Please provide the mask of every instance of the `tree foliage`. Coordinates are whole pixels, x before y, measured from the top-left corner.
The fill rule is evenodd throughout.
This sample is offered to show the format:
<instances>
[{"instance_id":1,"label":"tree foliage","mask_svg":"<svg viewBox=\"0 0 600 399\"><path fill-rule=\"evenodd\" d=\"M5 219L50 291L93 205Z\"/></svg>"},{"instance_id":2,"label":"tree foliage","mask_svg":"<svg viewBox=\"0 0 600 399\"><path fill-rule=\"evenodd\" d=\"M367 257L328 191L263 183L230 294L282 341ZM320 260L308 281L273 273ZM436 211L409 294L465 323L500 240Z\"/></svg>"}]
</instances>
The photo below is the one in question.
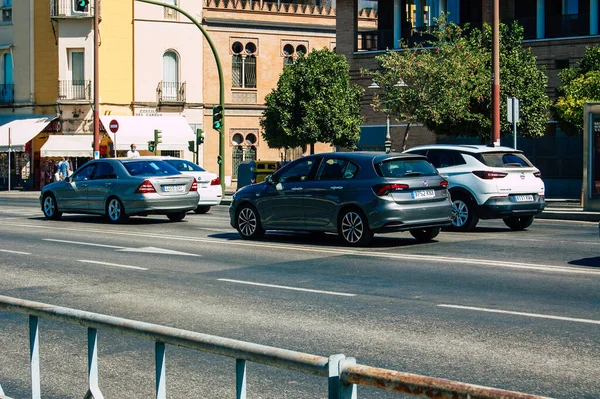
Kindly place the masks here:
<instances>
[{"instance_id":1,"label":"tree foliage","mask_svg":"<svg viewBox=\"0 0 600 399\"><path fill-rule=\"evenodd\" d=\"M561 129L569 135L583 135L583 117L584 119L583 107L585 102L596 102L600 101L600 45L598 46L588 47L584 56L576 67L563 69L559 75L561 79L561 85L558 89L559 96L554 106L554 115L558 122Z\"/></svg>"},{"instance_id":2,"label":"tree foliage","mask_svg":"<svg viewBox=\"0 0 600 399\"><path fill-rule=\"evenodd\" d=\"M389 51L377 58L381 68L372 74L374 81L383 83L385 93L374 98L373 108L392 114L400 121L411 123L421 123L437 134L489 138L491 134L492 32L487 24L482 30L468 28L464 29L452 23L447 23L443 15L438 21L438 27L433 30L434 39L412 48L405 46L399 51ZM518 125L520 136L535 137L543 135L548 117L549 100L545 92L547 81L544 71L538 68L530 50L522 47L523 30L517 23L509 26L502 24L500 49L501 85L501 115L506 115L506 97L516 97L520 99L520 121ZM501 131L505 133L512 132L512 127L505 118L501 118ZM401 77L409 87L396 89L392 82Z\"/></svg>"},{"instance_id":3,"label":"tree foliage","mask_svg":"<svg viewBox=\"0 0 600 399\"><path fill-rule=\"evenodd\" d=\"M360 114L360 104L364 90L356 85L350 83L349 68L346 58L327 49L313 51L306 56L301 56L291 64L285 67L276 88L265 97L266 109L261 120L262 136L271 148L294 148L322 142L353 149L360 136L360 126L363 120Z\"/></svg>"}]
</instances>

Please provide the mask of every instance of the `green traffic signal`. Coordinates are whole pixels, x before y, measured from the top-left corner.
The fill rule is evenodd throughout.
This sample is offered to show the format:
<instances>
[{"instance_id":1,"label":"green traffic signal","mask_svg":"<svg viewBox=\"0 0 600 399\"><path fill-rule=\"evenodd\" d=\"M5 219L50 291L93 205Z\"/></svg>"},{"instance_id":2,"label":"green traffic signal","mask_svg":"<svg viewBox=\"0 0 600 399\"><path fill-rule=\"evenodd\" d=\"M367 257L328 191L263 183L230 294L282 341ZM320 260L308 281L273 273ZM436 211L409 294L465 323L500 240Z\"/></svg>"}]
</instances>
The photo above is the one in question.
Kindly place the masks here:
<instances>
[{"instance_id":1,"label":"green traffic signal","mask_svg":"<svg viewBox=\"0 0 600 399\"><path fill-rule=\"evenodd\" d=\"M153 152L154 152L155 148L155 142L153 141L148 141L148 151Z\"/></svg>"},{"instance_id":2,"label":"green traffic signal","mask_svg":"<svg viewBox=\"0 0 600 399\"><path fill-rule=\"evenodd\" d=\"M75 7L76 11L80 12L84 12L88 11L86 9L88 6L90 2L90 0L75 0Z\"/></svg>"},{"instance_id":3,"label":"green traffic signal","mask_svg":"<svg viewBox=\"0 0 600 399\"><path fill-rule=\"evenodd\" d=\"M222 128L223 124L223 117L224 119L223 112L223 108L221 105L217 105L213 107L213 127L215 130L219 130Z\"/></svg>"},{"instance_id":4,"label":"green traffic signal","mask_svg":"<svg viewBox=\"0 0 600 399\"><path fill-rule=\"evenodd\" d=\"M198 128L196 132L196 143L198 146L204 143L205 134L204 133L203 129Z\"/></svg>"},{"instance_id":5,"label":"green traffic signal","mask_svg":"<svg viewBox=\"0 0 600 399\"><path fill-rule=\"evenodd\" d=\"M191 152L196 152L195 143L194 141L188 141L188 150Z\"/></svg>"},{"instance_id":6,"label":"green traffic signal","mask_svg":"<svg viewBox=\"0 0 600 399\"><path fill-rule=\"evenodd\" d=\"M218 165L222 164L222 159L221 155L218 155L217 158L217 164L220 164Z\"/></svg>"}]
</instances>

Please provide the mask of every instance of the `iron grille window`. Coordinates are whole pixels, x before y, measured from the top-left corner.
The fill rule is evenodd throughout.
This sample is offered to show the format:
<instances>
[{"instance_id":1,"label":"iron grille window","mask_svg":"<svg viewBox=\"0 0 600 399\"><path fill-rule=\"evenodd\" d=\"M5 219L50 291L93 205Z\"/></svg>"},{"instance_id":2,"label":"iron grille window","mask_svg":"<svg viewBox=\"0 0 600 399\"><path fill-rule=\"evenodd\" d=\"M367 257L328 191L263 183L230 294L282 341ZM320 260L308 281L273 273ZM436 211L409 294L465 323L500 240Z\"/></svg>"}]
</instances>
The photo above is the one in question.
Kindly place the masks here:
<instances>
[{"instance_id":1,"label":"iron grille window","mask_svg":"<svg viewBox=\"0 0 600 399\"><path fill-rule=\"evenodd\" d=\"M179 150L160 150L160 155L163 156L168 156L176 158L181 158L182 156L181 151Z\"/></svg>"},{"instance_id":2,"label":"iron grille window","mask_svg":"<svg viewBox=\"0 0 600 399\"><path fill-rule=\"evenodd\" d=\"M232 86L240 88L256 88L256 56L250 56L234 55L232 58Z\"/></svg>"},{"instance_id":3,"label":"iron grille window","mask_svg":"<svg viewBox=\"0 0 600 399\"><path fill-rule=\"evenodd\" d=\"M12 0L2 0L2 22L12 22Z\"/></svg>"}]
</instances>

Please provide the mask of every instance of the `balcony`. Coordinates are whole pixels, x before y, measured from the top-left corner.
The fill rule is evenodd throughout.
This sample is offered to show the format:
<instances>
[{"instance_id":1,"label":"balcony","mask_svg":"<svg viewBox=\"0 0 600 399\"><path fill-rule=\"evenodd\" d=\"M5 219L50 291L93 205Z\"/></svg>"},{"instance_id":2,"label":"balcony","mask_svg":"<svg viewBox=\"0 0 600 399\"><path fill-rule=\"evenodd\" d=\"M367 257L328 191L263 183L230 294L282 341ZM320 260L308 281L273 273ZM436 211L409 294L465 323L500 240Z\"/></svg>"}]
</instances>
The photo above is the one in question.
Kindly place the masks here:
<instances>
[{"instance_id":1,"label":"balcony","mask_svg":"<svg viewBox=\"0 0 600 399\"><path fill-rule=\"evenodd\" d=\"M157 93L157 100L158 104L173 105L183 105L186 100L186 83L160 81L156 89Z\"/></svg>"},{"instance_id":2,"label":"balcony","mask_svg":"<svg viewBox=\"0 0 600 399\"><path fill-rule=\"evenodd\" d=\"M58 101L69 101L86 102L91 100L91 80L59 80Z\"/></svg>"},{"instance_id":3,"label":"balcony","mask_svg":"<svg viewBox=\"0 0 600 399\"><path fill-rule=\"evenodd\" d=\"M0 84L0 103L6 104L9 103L13 103L14 101L14 84Z\"/></svg>"},{"instance_id":4,"label":"balcony","mask_svg":"<svg viewBox=\"0 0 600 399\"><path fill-rule=\"evenodd\" d=\"M79 0L50 0L50 17L54 19L81 19L90 18L94 17L93 2L94 1L90 1L89 5L82 10L77 10L76 4Z\"/></svg>"}]
</instances>

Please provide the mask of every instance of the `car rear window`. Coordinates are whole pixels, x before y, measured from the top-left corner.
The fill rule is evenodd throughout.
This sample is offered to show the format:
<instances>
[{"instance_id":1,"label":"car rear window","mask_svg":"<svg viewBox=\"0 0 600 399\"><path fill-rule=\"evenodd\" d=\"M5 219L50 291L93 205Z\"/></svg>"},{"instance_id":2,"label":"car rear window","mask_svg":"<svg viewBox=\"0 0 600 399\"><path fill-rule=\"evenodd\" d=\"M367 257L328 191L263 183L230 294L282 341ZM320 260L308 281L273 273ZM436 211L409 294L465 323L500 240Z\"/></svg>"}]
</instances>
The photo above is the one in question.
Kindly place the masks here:
<instances>
[{"instance_id":1,"label":"car rear window","mask_svg":"<svg viewBox=\"0 0 600 399\"><path fill-rule=\"evenodd\" d=\"M427 160L421 159L392 159L380 163L376 168L378 174L383 177L399 178L421 176L433 176L437 175L437 171L435 169Z\"/></svg>"},{"instance_id":2,"label":"car rear window","mask_svg":"<svg viewBox=\"0 0 600 399\"><path fill-rule=\"evenodd\" d=\"M123 164L126 169L130 175L135 176L155 176L176 175L181 173L170 165L163 161L157 160L142 160L140 161L136 161L124 162Z\"/></svg>"},{"instance_id":3,"label":"car rear window","mask_svg":"<svg viewBox=\"0 0 600 399\"><path fill-rule=\"evenodd\" d=\"M170 159L168 160L164 160L164 163L165 162L172 166L179 171L186 172L195 171L200 172L204 172L205 170L199 166L191 162L183 160L177 159Z\"/></svg>"},{"instance_id":4,"label":"car rear window","mask_svg":"<svg viewBox=\"0 0 600 399\"><path fill-rule=\"evenodd\" d=\"M498 152L496 153L485 153L481 154L481 158L484 164L491 167L529 167L533 166L529 161L523 154L515 152Z\"/></svg>"}]
</instances>

